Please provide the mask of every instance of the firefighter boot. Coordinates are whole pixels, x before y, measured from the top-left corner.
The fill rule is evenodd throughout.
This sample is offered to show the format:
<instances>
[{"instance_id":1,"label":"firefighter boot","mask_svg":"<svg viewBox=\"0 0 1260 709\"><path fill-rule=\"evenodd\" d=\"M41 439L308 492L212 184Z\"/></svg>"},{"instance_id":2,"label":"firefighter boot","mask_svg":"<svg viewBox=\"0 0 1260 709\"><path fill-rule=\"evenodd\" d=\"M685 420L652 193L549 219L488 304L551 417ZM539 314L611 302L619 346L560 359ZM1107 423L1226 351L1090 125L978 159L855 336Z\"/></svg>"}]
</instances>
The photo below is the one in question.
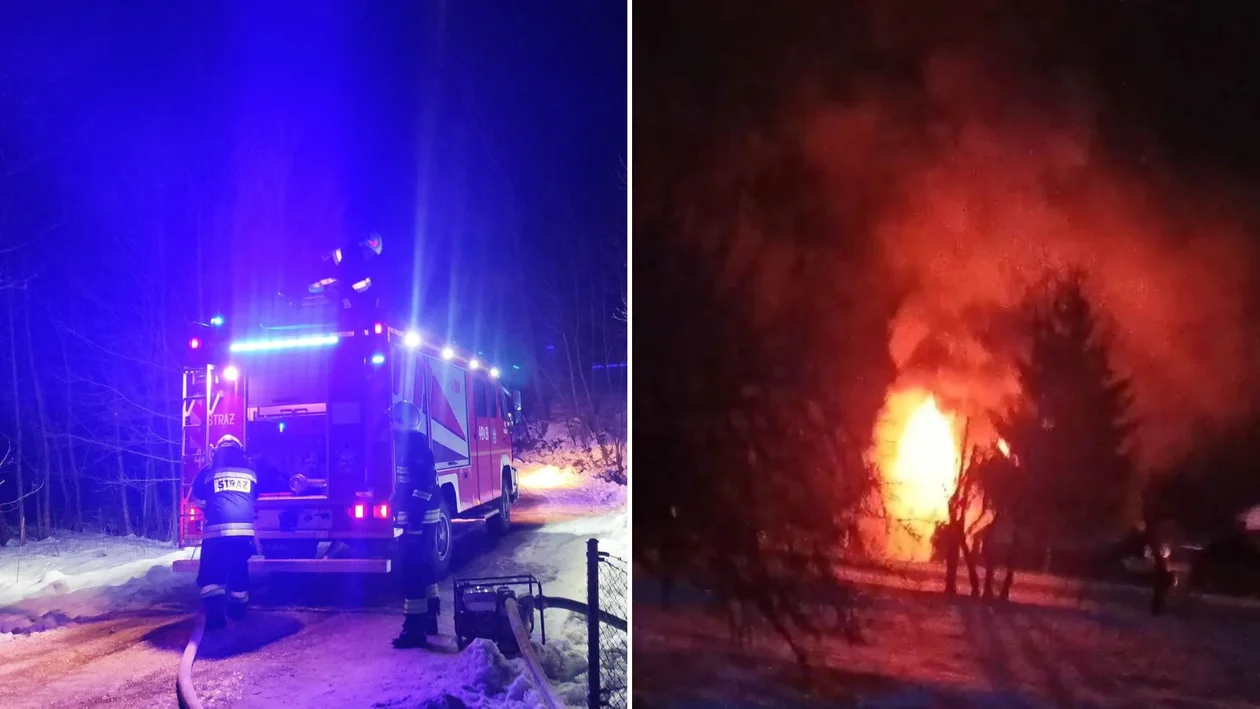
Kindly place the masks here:
<instances>
[{"instance_id":1,"label":"firefighter boot","mask_svg":"<svg viewBox=\"0 0 1260 709\"><path fill-rule=\"evenodd\" d=\"M216 595L204 599L204 607L206 618L206 630L211 631L218 630L226 627L225 607L226 599L223 595Z\"/></svg>"},{"instance_id":2,"label":"firefighter boot","mask_svg":"<svg viewBox=\"0 0 1260 709\"><path fill-rule=\"evenodd\" d=\"M234 597L229 600L226 609L226 613L227 617L234 621L240 621L244 620L247 614L247 609L245 600Z\"/></svg>"},{"instance_id":3,"label":"firefighter boot","mask_svg":"<svg viewBox=\"0 0 1260 709\"><path fill-rule=\"evenodd\" d=\"M440 614L440 599L435 597L427 598L427 613L422 616L424 619L424 626L423 630L426 635L438 635L438 617Z\"/></svg>"},{"instance_id":4,"label":"firefighter boot","mask_svg":"<svg viewBox=\"0 0 1260 709\"><path fill-rule=\"evenodd\" d=\"M428 640L424 632L425 620L425 615L415 614L407 614L405 618L401 634L393 640L393 646L400 649L417 648L428 648Z\"/></svg>"}]
</instances>

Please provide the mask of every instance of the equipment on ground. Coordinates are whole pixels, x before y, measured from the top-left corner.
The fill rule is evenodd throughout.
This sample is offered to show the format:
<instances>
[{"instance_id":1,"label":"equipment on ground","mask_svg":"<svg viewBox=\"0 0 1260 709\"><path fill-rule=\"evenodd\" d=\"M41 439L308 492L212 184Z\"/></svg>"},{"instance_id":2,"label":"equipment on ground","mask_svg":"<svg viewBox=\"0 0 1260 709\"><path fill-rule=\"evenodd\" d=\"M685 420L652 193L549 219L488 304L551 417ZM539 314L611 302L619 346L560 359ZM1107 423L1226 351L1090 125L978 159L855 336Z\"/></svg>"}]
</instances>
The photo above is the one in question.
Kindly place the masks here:
<instances>
[{"instance_id":1,"label":"equipment on ground","mask_svg":"<svg viewBox=\"0 0 1260 709\"><path fill-rule=\"evenodd\" d=\"M541 643L546 643L545 621L538 602L543 596L542 584L532 574L456 579L454 583L454 624L458 646L462 651L473 639L482 638L494 641L505 655L514 656L521 653L508 616L510 605L506 602L513 599L522 624L531 635L535 624L534 619L537 614Z\"/></svg>"}]
</instances>

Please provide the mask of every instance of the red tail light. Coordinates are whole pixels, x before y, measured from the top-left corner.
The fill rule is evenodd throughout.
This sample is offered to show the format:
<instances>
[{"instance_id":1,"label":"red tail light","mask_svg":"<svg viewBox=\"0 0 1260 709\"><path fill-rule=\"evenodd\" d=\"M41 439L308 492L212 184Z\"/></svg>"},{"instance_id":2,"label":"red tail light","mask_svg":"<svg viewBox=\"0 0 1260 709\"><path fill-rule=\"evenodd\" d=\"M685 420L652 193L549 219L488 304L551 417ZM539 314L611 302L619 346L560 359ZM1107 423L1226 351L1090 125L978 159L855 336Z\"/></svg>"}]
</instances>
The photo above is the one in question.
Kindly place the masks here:
<instances>
[{"instance_id":1,"label":"red tail light","mask_svg":"<svg viewBox=\"0 0 1260 709\"><path fill-rule=\"evenodd\" d=\"M388 504L380 504L374 508L375 516L379 519L389 519L390 512Z\"/></svg>"},{"instance_id":2,"label":"red tail light","mask_svg":"<svg viewBox=\"0 0 1260 709\"><path fill-rule=\"evenodd\" d=\"M354 519L364 519L365 515L365 505L362 503L356 503L353 508L353 515Z\"/></svg>"},{"instance_id":3,"label":"red tail light","mask_svg":"<svg viewBox=\"0 0 1260 709\"><path fill-rule=\"evenodd\" d=\"M382 333L384 328L382 323L375 323L374 328L374 333L378 335Z\"/></svg>"}]
</instances>

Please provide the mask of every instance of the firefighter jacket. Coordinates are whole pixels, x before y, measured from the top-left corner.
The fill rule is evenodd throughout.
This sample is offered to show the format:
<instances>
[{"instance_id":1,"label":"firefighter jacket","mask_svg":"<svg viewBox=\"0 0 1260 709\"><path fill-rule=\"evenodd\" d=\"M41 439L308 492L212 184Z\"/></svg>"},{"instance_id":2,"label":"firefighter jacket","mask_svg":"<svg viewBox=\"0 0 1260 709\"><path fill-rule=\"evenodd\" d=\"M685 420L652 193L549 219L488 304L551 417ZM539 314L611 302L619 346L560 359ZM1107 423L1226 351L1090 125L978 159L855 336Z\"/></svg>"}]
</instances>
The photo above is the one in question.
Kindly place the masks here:
<instances>
[{"instance_id":1,"label":"firefighter jacket","mask_svg":"<svg viewBox=\"0 0 1260 709\"><path fill-rule=\"evenodd\" d=\"M195 497L205 502L205 523L203 539L233 536L254 536L255 502L258 496L257 478L255 472L245 467L228 467L216 468L212 466L202 471L195 484L193 492Z\"/></svg>"},{"instance_id":2,"label":"firefighter jacket","mask_svg":"<svg viewBox=\"0 0 1260 709\"><path fill-rule=\"evenodd\" d=\"M434 457L429 447L427 438L419 430L395 433L396 489L396 506L400 527L417 527L423 524L437 524L440 520L440 501Z\"/></svg>"}]
</instances>

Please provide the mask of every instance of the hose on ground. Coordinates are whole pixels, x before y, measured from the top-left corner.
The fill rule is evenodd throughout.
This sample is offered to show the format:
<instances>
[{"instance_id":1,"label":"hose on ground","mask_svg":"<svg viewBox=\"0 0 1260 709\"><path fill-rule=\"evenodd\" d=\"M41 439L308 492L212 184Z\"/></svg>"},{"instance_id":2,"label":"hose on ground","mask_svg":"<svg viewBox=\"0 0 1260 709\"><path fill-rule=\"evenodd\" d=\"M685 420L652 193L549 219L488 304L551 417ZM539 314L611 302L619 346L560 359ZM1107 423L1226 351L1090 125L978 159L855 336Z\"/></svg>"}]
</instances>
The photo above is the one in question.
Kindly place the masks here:
<instances>
[{"instance_id":1,"label":"hose on ground","mask_svg":"<svg viewBox=\"0 0 1260 709\"><path fill-rule=\"evenodd\" d=\"M514 598L507 598L504 604L512 631L521 654L532 676L534 685L538 690L549 709L563 709L566 705L560 700L533 652L528 630L524 626L519 608Z\"/></svg>"},{"instance_id":2,"label":"hose on ground","mask_svg":"<svg viewBox=\"0 0 1260 709\"><path fill-rule=\"evenodd\" d=\"M558 608L585 615L589 615L589 604L572 599L562 597L546 596L541 598L541 609ZM627 621L611 614L600 608L599 613L600 622L627 633Z\"/></svg>"},{"instance_id":3,"label":"hose on ground","mask_svg":"<svg viewBox=\"0 0 1260 709\"><path fill-rule=\"evenodd\" d=\"M182 655L178 671L176 687L179 706L184 709L203 709L203 705L197 696L192 679L192 668L195 661L199 646L204 636L206 621L205 612L198 612L195 617L193 631Z\"/></svg>"}]
</instances>

